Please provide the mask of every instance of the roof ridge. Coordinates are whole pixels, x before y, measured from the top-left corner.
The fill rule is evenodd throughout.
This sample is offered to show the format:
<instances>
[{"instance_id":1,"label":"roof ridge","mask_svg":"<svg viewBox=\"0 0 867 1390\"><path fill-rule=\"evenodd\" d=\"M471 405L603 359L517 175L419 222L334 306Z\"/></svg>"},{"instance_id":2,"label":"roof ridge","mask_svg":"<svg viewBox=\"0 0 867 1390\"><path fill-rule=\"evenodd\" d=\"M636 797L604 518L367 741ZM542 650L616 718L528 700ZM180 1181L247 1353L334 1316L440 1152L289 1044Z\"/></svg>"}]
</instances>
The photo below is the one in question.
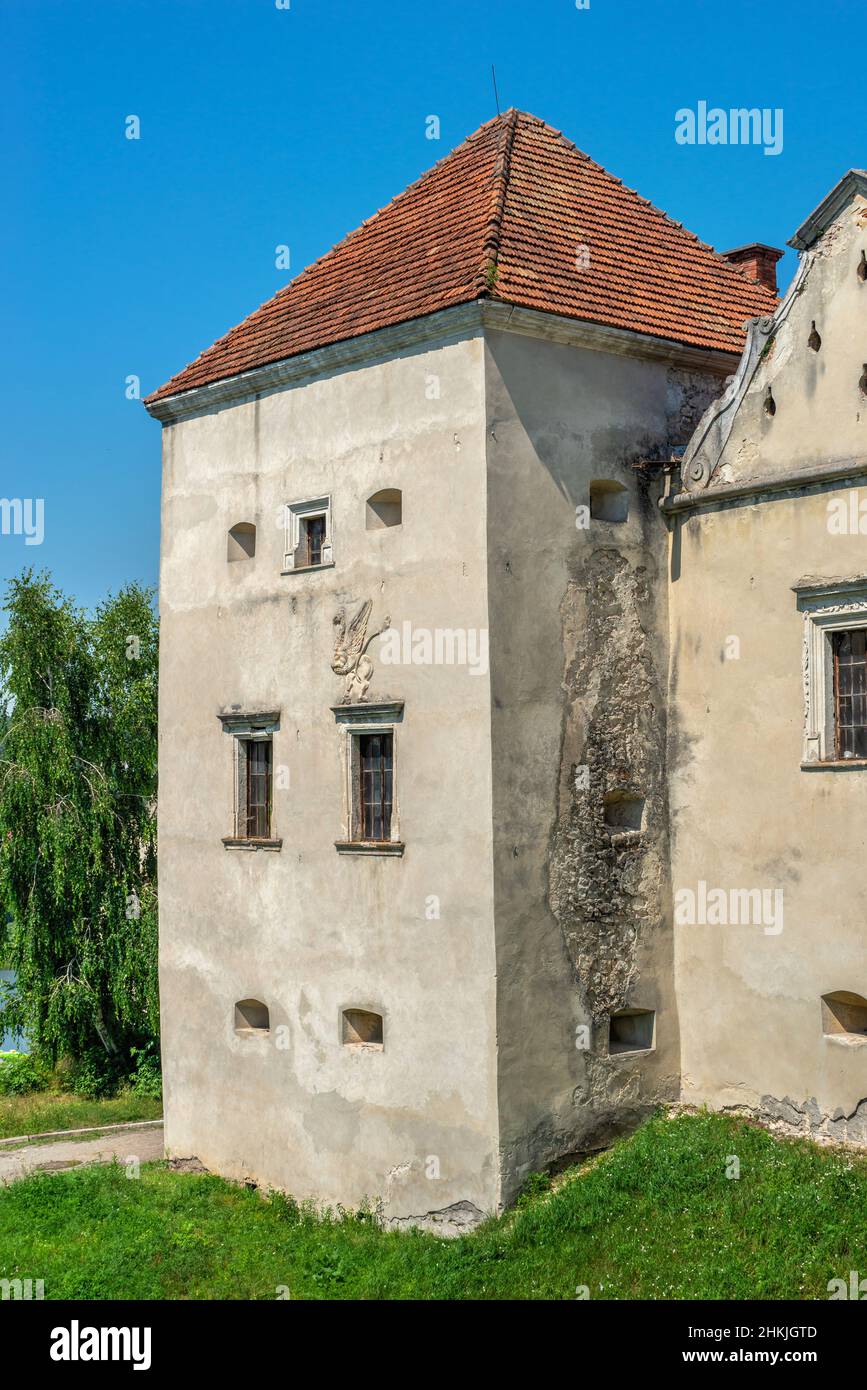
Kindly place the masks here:
<instances>
[{"instance_id":1,"label":"roof ridge","mask_svg":"<svg viewBox=\"0 0 867 1390\"><path fill-rule=\"evenodd\" d=\"M478 288L480 295L488 295L493 291L499 255L501 233L509 182L512 152L519 114L517 108L511 108L500 118L504 121L502 144L497 154L492 174L493 188L489 215L486 223L482 248L482 258L478 273Z\"/></svg>"}]
</instances>

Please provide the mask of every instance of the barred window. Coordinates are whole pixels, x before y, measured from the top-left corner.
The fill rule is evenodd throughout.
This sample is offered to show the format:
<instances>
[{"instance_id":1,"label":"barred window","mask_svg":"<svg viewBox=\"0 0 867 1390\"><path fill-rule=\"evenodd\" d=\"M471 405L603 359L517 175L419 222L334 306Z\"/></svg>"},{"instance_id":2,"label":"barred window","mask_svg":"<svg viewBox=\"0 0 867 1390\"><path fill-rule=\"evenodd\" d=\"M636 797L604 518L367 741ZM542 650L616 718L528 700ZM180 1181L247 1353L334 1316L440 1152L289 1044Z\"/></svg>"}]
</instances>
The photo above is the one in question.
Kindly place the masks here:
<instances>
[{"instance_id":1,"label":"barred window","mask_svg":"<svg viewBox=\"0 0 867 1390\"><path fill-rule=\"evenodd\" d=\"M360 802L358 824L362 840L375 842L388 841L391 835L393 757L393 735L389 732L359 735L360 776L359 780Z\"/></svg>"},{"instance_id":2,"label":"barred window","mask_svg":"<svg viewBox=\"0 0 867 1390\"><path fill-rule=\"evenodd\" d=\"M244 746L246 774L244 803L242 809L244 825L240 832L250 839L269 839L271 832L271 784L272 744L270 739L255 738L243 740Z\"/></svg>"},{"instance_id":3,"label":"barred window","mask_svg":"<svg viewBox=\"0 0 867 1390\"><path fill-rule=\"evenodd\" d=\"M839 759L867 759L867 629L861 628L835 632L832 636L834 663L834 694L836 754Z\"/></svg>"}]
</instances>

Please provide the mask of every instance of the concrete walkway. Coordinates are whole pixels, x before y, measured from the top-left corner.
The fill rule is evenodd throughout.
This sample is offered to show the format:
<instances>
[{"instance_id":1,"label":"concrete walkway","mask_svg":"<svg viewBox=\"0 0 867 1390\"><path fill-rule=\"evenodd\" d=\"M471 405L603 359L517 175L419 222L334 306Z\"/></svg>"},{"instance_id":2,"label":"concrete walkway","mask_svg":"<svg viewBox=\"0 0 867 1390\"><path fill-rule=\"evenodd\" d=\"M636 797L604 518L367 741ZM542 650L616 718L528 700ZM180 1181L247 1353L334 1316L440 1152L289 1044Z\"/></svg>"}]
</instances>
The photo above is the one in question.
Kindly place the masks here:
<instances>
[{"instance_id":1,"label":"concrete walkway","mask_svg":"<svg viewBox=\"0 0 867 1390\"><path fill-rule=\"evenodd\" d=\"M53 1140L12 1149L0 1149L0 1184L8 1183L38 1171L62 1171L86 1164L110 1162L115 1157L123 1164L134 1158L144 1162L163 1158L163 1126L161 1124L139 1129L128 1129L91 1138Z\"/></svg>"}]
</instances>

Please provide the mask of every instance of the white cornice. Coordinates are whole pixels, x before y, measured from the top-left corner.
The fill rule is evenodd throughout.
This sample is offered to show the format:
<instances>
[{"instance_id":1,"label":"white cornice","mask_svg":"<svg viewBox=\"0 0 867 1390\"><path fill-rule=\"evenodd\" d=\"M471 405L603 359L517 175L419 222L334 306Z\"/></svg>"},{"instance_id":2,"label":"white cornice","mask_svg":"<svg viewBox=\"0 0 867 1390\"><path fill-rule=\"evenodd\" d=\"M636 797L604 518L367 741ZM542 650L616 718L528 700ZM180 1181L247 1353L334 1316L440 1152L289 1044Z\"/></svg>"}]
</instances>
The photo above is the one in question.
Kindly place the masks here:
<instances>
[{"instance_id":1,"label":"white cornice","mask_svg":"<svg viewBox=\"0 0 867 1390\"><path fill-rule=\"evenodd\" d=\"M149 413L165 425L304 382L324 374L383 359L430 342L445 342L475 336L487 329L517 333L562 344L650 360L665 360L676 366L728 374L740 354L697 348L671 340L489 300L476 300L304 353L146 404Z\"/></svg>"},{"instance_id":2,"label":"white cornice","mask_svg":"<svg viewBox=\"0 0 867 1390\"><path fill-rule=\"evenodd\" d=\"M651 360L666 360L679 366L710 370L722 374L729 374L741 354L697 347L653 335L640 333L496 301L482 301L484 326L490 329L514 332L563 344Z\"/></svg>"},{"instance_id":3,"label":"white cornice","mask_svg":"<svg viewBox=\"0 0 867 1390\"><path fill-rule=\"evenodd\" d=\"M481 320L478 300L303 353L147 404L148 413L166 424L230 404L234 404L329 373L382 357L390 356L428 341L470 336L480 330Z\"/></svg>"}]
</instances>

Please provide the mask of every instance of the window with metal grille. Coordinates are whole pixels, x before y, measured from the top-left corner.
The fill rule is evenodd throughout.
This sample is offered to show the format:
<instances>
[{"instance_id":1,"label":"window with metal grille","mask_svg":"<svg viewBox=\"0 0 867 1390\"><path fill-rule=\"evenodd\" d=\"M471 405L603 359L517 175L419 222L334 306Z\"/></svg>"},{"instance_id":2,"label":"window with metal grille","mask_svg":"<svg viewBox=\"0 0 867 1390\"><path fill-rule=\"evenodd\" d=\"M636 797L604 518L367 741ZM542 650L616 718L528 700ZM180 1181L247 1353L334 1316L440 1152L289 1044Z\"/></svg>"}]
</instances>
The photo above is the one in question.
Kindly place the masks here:
<instances>
[{"instance_id":1,"label":"window with metal grille","mask_svg":"<svg viewBox=\"0 0 867 1390\"><path fill-rule=\"evenodd\" d=\"M306 551L305 564L312 566L322 564L322 549L326 536L326 520L325 515L308 518L304 524Z\"/></svg>"},{"instance_id":2,"label":"window with metal grille","mask_svg":"<svg viewBox=\"0 0 867 1390\"><path fill-rule=\"evenodd\" d=\"M393 755L393 735L389 732L363 735L358 736L360 806L359 811L358 828L362 841L389 841L391 834Z\"/></svg>"},{"instance_id":3,"label":"window with metal grille","mask_svg":"<svg viewBox=\"0 0 867 1390\"><path fill-rule=\"evenodd\" d=\"M867 628L840 631L832 634L834 665L834 697L836 756L840 759L867 759Z\"/></svg>"},{"instance_id":4,"label":"window with metal grille","mask_svg":"<svg viewBox=\"0 0 867 1390\"><path fill-rule=\"evenodd\" d=\"M245 781L245 794L240 832L250 839L269 839L271 834L271 786L272 744L270 739L246 739L244 744L246 774Z\"/></svg>"}]
</instances>

